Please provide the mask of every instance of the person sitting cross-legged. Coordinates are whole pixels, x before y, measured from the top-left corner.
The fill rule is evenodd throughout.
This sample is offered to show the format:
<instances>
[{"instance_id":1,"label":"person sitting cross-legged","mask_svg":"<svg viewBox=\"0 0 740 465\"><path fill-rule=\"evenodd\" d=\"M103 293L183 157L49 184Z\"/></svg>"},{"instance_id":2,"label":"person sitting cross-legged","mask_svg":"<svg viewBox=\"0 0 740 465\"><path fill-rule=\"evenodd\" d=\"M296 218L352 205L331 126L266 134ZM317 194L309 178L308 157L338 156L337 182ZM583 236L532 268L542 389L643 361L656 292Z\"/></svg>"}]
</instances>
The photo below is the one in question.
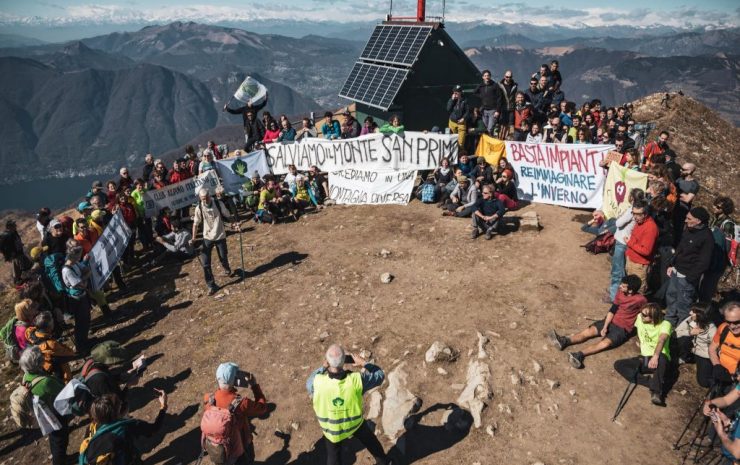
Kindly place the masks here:
<instances>
[{"instance_id":1,"label":"person sitting cross-legged","mask_svg":"<svg viewBox=\"0 0 740 465\"><path fill-rule=\"evenodd\" d=\"M622 280L612 305L604 319L595 322L587 328L576 334L569 336L560 336L554 329L548 334L551 341L559 350L563 350L567 347L581 343L593 338L600 337L599 341L585 347L580 351L568 353L569 359L572 366L579 369L584 367L584 359L588 356L616 347L624 343L631 337L636 320L641 308L647 301L643 295L639 294L639 290L642 284L641 279L635 275L627 275Z\"/></svg>"},{"instance_id":2,"label":"person sitting cross-legged","mask_svg":"<svg viewBox=\"0 0 740 465\"><path fill-rule=\"evenodd\" d=\"M477 201L476 208L472 216L473 227L472 236L473 240L480 234L480 230L484 231L486 240L490 240L494 233L498 233L500 228L501 222L505 212L505 205L494 196L495 190L491 184L483 185L482 194L482 198Z\"/></svg>"}]
</instances>

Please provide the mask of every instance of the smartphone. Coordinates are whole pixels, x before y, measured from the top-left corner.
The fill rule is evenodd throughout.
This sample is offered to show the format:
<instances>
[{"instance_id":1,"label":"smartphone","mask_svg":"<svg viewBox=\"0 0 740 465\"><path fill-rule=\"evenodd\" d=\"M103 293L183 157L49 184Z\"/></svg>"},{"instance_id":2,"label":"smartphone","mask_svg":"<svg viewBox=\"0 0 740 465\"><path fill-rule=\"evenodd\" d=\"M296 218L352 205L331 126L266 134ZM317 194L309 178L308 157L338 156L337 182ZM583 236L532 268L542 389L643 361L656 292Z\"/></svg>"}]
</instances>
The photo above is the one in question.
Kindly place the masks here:
<instances>
[{"instance_id":1,"label":"smartphone","mask_svg":"<svg viewBox=\"0 0 740 465\"><path fill-rule=\"evenodd\" d=\"M353 355L345 355L345 358L344 363L347 364L354 364L355 362L353 357L351 356Z\"/></svg>"}]
</instances>

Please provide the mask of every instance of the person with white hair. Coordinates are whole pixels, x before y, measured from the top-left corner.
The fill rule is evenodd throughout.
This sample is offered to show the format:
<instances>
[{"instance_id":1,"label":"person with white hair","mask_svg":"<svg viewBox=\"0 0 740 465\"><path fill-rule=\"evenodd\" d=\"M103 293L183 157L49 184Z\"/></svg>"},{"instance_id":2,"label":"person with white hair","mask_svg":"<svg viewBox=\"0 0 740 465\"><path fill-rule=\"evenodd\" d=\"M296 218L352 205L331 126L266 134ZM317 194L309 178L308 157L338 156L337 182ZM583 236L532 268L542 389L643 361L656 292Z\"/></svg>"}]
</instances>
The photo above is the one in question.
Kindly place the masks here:
<instances>
[{"instance_id":1,"label":"person with white hair","mask_svg":"<svg viewBox=\"0 0 740 465\"><path fill-rule=\"evenodd\" d=\"M198 166L198 173L199 175L215 169L214 157L214 153L211 149L207 149L203 151L201 161Z\"/></svg>"},{"instance_id":2,"label":"person with white hair","mask_svg":"<svg viewBox=\"0 0 740 465\"><path fill-rule=\"evenodd\" d=\"M358 355L345 353L344 349L338 344L332 344L327 350L323 366L313 371L307 380L306 387L313 404L314 411L324 435L327 454L327 465L337 465L341 463L341 449L344 442L353 437L357 438L375 459L377 465L385 465L391 463L371 428L363 419L363 394L369 390L381 385L385 377L384 373L378 366L368 363ZM358 372L346 370L345 366L360 368Z\"/></svg>"},{"instance_id":3,"label":"person with white hair","mask_svg":"<svg viewBox=\"0 0 740 465\"><path fill-rule=\"evenodd\" d=\"M132 187L134 180L131 176L129 171L127 167L123 167L119 169L120 178L118 184L118 191L123 192L126 187Z\"/></svg>"},{"instance_id":4,"label":"person with white hair","mask_svg":"<svg viewBox=\"0 0 740 465\"><path fill-rule=\"evenodd\" d=\"M231 219L231 214L222 202L214 201L207 188L201 187L198 191L199 201L194 211L191 245L194 241L200 225L203 224L203 242L200 254L200 261L204 271L204 278L209 290L208 295L214 295L219 288L215 281L211 267L211 258L212 250L215 246L222 267L224 276L229 277L233 275L228 260L228 252L226 240L226 232L223 219Z\"/></svg>"},{"instance_id":5,"label":"person with white hair","mask_svg":"<svg viewBox=\"0 0 740 465\"><path fill-rule=\"evenodd\" d=\"M299 214L303 214L304 210L312 205L318 209L319 207L318 202L312 188L311 187L307 177L301 174L297 174L295 181L290 188L293 199L293 208Z\"/></svg>"},{"instance_id":6,"label":"person with white hair","mask_svg":"<svg viewBox=\"0 0 740 465\"><path fill-rule=\"evenodd\" d=\"M203 429L203 447L211 457L222 454L226 455L224 465L232 465L238 462L242 464L249 464L254 463L255 454L253 442L253 433L249 419L261 416L268 412L268 407L266 398L253 374L239 370L239 366L231 362L219 364L216 373L216 380L219 388L214 392L204 394L205 413L201 425ZM215 414L215 420L222 414L225 409L232 418L231 436L228 450L219 449L219 445L211 441L221 433L228 433L224 431L214 431L209 428L209 416ZM254 400L239 394L237 387L248 387L252 389ZM208 413L212 409L222 410L216 411Z\"/></svg>"},{"instance_id":7,"label":"person with white hair","mask_svg":"<svg viewBox=\"0 0 740 465\"><path fill-rule=\"evenodd\" d=\"M49 444L52 461L52 465L62 465L66 463L66 453L69 440L69 434L68 421L53 408L54 400L64 387L64 383L58 378L47 373L44 368L45 357L37 346L29 346L22 352L19 361L19 366L24 373L21 384L30 389L32 395L37 397L48 407L47 411L53 412L62 427L58 430L49 433Z\"/></svg>"}]
</instances>

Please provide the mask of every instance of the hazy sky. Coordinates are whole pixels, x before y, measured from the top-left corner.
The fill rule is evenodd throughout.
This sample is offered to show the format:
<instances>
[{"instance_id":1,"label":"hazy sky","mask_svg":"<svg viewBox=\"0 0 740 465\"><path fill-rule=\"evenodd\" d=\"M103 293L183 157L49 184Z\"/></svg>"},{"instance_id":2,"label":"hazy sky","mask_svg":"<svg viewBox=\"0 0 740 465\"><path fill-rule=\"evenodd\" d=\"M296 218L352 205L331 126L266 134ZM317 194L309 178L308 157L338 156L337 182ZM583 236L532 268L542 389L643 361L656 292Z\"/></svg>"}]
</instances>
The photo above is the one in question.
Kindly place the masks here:
<instances>
[{"instance_id":1,"label":"hazy sky","mask_svg":"<svg viewBox=\"0 0 740 465\"><path fill-rule=\"evenodd\" d=\"M43 24L56 25L90 23L166 22L176 20L190 20L209 23L227 21L251 21L263 19L296 19L354 21L378 21L388 10L389 0L274 0L270 1L238 0L223 0L210 2L203 0L96 0L0 0L0 24ZM623 0L619 2L596 2L592 0L566 0L561 8L550 0L502 1L482 0L447 0L447 21L528 22L537 24L582 25L598 26L609 24L691 26L714 25L737 26L740 9L738 0L651 0ZM415 10L416 0L394 0L394 13L398 15L412 15ZM442 0L427 0L428 15L441 15Z\"/></svg>"}]
</instances>

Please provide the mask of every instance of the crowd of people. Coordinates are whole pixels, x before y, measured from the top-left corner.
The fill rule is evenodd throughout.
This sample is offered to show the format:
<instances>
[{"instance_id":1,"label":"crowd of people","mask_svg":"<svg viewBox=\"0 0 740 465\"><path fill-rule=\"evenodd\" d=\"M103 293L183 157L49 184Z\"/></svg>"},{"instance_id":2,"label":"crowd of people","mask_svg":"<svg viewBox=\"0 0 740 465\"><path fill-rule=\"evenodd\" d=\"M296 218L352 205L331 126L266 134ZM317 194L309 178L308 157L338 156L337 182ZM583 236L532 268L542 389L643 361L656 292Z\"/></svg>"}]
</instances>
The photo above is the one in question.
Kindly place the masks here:
<instances>
[{"instance_id":1,"label":"crowd of people","mask_svg":"<svg viewBox=\"0 0 740 465\"><path fill-rule=\"evenodd\" d=\"M608 222L599 210L582 230L598 235L613 234L610 282L605 283L604 303L609 306L603 319L568 337L553 330L549 337L560 350L596 340L567 355L571 366L583 369L586 358L622 345L637 334L641 357L619 364L635 376L650 375L651 403L663 406L669 379L681 363L695 363L697 384L712 389L713 399L706 407L730 463L740 463L740 428L728 429L739 394L732 387L740 375L740 303L730 300L717 312L714 302L720 280L730 265L730 245L738 236L732 199L722 195L711 200L711 212L694 204L700 189L695 164L678 162L678 155L670 149L667 130L645 145L644 134L637 131L631 105L603 109L600 100L591 100L578 107L565 97L557 60L533 73L527 90L520 90L510 70L496 83L488 69L482 73L483 82L467 96L461 86L455 86L448 104L447 132L458 135L459 159L443 158L438 168L423 174L416 192L421 202L438 204L444 216L469 219L472 239L482 234L489 239L501 231L506 213L519 207L516 172L505 157L492 167L483 156L474 156L481 136L538 143L612 144L622 156L619 164L648 174L648 188L629 191L630 210ZM53 465L66 464L70 417L88 415L91 422L79 454L79 463L95 463L108 453L126 458L117 463L137 463L137 438L154 435L161 426L167 406L167 394L159 392L160 413L152 424L130 418L126 391L137 382L147 363L111 341L93 345L89 337L93 305L99 309L106 324L118 321L108 302L129 293L126 275L135 268L147 269L198 257L210 296L220 290L211 266L212 250L216 249L223 277L245 276L244 270L231 268L226 238L229 231L239 232L243 221L271 224L295 220L308 209L319 210L332 201L326 175L315 166L301 174L293 164L283 177L255 172L236 193L200 188L196 204L174 211L164 207L153 219L146 216L145 193L215 170L215 161L229 156L225 147L210 140L205 148L186 147L184 155L169 165L148 154L137 178L124 166L116 179L94 182L73 216L40 209L35 220L39 241L27 252L14 221L8 221L2 237L2 254L11 265L18 296L14 317L1 329L7 355L24 370L23 387L44 408ZM382 369L332 344L322 367L311 373L306 385L326 441L327 464L340 463L341 445L352 436L358 438L380 464L392 462L362 418L362 395L384 381ZM249 419L267 413L266 398L252 374L241 371L235 363L223 363L216 370L217 389L203 397L202 448L215 464L253 463L254 449ZM404 126L396 115L380 126L368 116L361 125L350 112L343 112L341 122L329 111L318 128L306 117L297 131L283 114L276 120L264 109L264 103L223 110L243 117L247 153L268 143L300 141L306 138L345 139L373 133L404 135ZM112 272L112 282L99 289L92 287L89 254L113 216L119 212L133 233L126 249ZM66 408L59 409L58 396L74 382L70 361L84 360L76 383L85 385L86 396L74 389ZM29 406L21 390L11 405L20 426ZM252 397L240 395L239 387L251 387Z\"/></svg>"}]
</instances>

